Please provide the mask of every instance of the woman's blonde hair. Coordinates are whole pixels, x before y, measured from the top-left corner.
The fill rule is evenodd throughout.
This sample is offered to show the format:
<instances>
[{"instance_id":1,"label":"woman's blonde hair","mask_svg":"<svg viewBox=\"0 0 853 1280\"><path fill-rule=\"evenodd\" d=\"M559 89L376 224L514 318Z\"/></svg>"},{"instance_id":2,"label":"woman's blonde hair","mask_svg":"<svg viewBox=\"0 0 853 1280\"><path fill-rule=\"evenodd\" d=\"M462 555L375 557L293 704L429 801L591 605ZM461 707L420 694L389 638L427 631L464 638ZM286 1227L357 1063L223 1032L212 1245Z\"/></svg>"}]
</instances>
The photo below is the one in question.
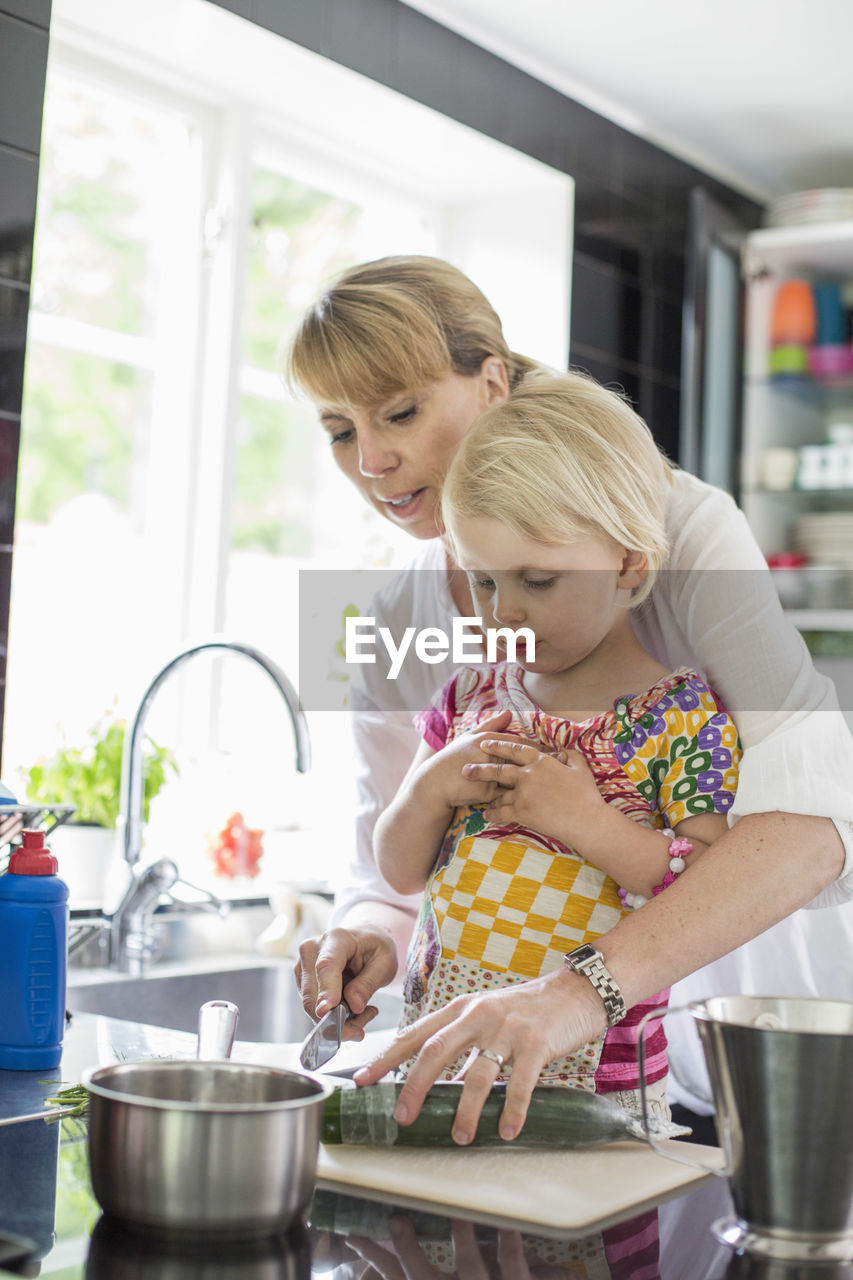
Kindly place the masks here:
<instances>
[{"instance_id":1,"label":"woman's blonde hair","mask_svg":"<svg viewBox=\"0 0 853 1280\"><path fill-rule=\"evenodd\" d=\"M405 390L415 389L451 372L470 376L476 374L487 356L500 356L506 367L510 387L516 386L528 371L538 367L535 362L510 351L504 338L499 317L481 291L462 272L443 260L424 256L387 257L350 268L337 277L305 315L288 351L286 371L290 385L300 387L315 401L333 404L375 405Z\"/></svg>"},{"instance_id":2,"label":"woman's blonde hair","mask_svg":"<svg viewBox=\"0 0 853 1280\"><path fill-rule=\"evenodd\" d=\"M585 375L537 373L529 375L509 399L488 409L463 439L449 467L442 492L442 516L452 541L454 520L487 517L503 521L525 538L546 545L560 545L590 533L609 536L619 545L644 555L648 572L645 580L632 596L632 606L644 600L668 554L664 509L671 478L670 465L658 448L646 424L622 397Z\"/></svg>"}]
</instances>

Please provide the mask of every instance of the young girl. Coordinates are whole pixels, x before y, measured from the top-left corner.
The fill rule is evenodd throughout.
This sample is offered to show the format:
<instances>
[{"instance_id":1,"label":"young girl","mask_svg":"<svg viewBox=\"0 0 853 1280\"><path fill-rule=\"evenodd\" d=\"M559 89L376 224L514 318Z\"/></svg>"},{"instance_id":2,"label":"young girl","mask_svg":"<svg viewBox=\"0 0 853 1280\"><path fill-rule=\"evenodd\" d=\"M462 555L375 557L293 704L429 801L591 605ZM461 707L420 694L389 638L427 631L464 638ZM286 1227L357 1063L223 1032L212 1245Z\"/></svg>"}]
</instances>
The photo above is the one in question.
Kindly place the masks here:
<instances>
[{"instance_id":1,"label":"young girl","mask_svg":"<svg viewBox=\"0 0 853 1280\"><path fill-rule=\"evenodd\" d=\"M714 694L693 669L669 671L651 656L633 633L631 611L641 607L667 554L663 512L671 474L648 429L623 400L584 376L536 374L508 399L488 410L460 444L443 485L442 512L455 556L468 578L484 627L533 631L535 652L494 666L461 669L417 719L423 742L410 770L377 826L375 852L380 870L396 892L427 890L408 958L403 1025L467 992L508 986L562 967L567 952L592 941L668 884L727 828L725 813L733 803L740 753L736 729ZM646 1011L665 1002L666 992L639 1005L595 1041L544 1066L539 1079L618 1095L622 1104L637 1108L636 1027ZM665 1115L666 1042L659 1023L648 1032L647 1057L655 1109ZM462 1066L462 1058L444 1072L448 1079Z\"/></svg>"}]
</instances>

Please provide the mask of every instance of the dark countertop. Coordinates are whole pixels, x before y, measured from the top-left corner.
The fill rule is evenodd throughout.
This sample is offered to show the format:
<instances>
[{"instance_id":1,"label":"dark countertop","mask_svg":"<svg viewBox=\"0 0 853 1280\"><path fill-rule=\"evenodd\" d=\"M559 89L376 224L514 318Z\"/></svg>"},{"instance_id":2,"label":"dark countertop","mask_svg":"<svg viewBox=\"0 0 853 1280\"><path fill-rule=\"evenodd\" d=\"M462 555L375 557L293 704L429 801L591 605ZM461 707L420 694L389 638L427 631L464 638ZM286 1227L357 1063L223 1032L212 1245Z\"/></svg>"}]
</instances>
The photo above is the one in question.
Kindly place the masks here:
<instances>
[{"instance_id":1,"label":"dark countertop","mask_svg":"<svg viewBox=\"0 0 853 1280\"><path fill-rule=\"evenodd\" d=\"M0 1126L0 1260L3 1233L30 1238L37 1248L14 1274L51 1276L56 1280L149 1280L317 1280L321 1275L336 1280L420 1280L440 1273L462 1280L551 1280L560 1275L618 1280L812 1280L853 1280L853 1265L826 1268L785 1266L735 1255L711 1235L711 1223L732 1213L725 1182L719 1179L583 1241L512 1232L425 1212L398 1210L391 1204L325 1190L317 1191L307 1227L269 1241L182 1245L128 1234L102 1220L90 1189L84 1121L67 1118L51 1123L39 1120ZM53 1073L0 1072L0 1118L41 1111L50 1089L46 1077L73 1084L86 1066L145 1056L193 1056L196 1041L189 1035L78 1013L69 1027L61 1069ZM270 1062L270 1046L240 1046L241 1050ZM293 1065L293 1048L282 1048L279 1065Z\"/></svg>"}]
</instances>

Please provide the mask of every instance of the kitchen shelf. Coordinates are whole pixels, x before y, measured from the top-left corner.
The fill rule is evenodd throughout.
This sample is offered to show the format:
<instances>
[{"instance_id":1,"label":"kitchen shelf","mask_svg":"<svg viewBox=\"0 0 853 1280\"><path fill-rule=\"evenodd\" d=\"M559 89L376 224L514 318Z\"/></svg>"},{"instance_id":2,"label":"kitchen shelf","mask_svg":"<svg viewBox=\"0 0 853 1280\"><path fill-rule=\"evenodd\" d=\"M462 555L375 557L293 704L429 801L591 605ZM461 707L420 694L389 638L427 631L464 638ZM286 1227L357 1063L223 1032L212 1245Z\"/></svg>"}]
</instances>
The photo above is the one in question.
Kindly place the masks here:
<instances>
[{"instance_id":1,"label":"kitchen shelf","mask_svg":"<svg viewBox=\"0 0 853 1280\"><path fill-rule=\"evenodd\" d=\"M793 496L800 497L813 497L848 500L853 499L853 487L813 488L802 488L795 486L785 489L773 488L757 485L742 485L741 492L745 494L789 498Z\"/></svg>"},{"instance_id":2,"label":"kitchen shelf","mask_svg":"<svg viewBox=\"0 0 853 1280\"><path fill-rule=\"evenodd\" d=\"M745 386L750 389L768 392L772 394L792 398L819 407L834 405L839 401L853 400L853 374L835 379L827 380L806 376L750 376L745 381Z\"/></svg>"},{"instance_id":3,"label":"kitchen shelf","mask_svg":"<svg viewBox=\"0 0 853 1280\"><path fill-rule=\"evenodd\" d=\"M750 233L746 255L747 273L752 274L764 270L791 275L798 272L820 275L847 275L850 269L853 240L853 219L840 222L806 224L797 226L766 228Z\"/></svg>"}]
</instances>

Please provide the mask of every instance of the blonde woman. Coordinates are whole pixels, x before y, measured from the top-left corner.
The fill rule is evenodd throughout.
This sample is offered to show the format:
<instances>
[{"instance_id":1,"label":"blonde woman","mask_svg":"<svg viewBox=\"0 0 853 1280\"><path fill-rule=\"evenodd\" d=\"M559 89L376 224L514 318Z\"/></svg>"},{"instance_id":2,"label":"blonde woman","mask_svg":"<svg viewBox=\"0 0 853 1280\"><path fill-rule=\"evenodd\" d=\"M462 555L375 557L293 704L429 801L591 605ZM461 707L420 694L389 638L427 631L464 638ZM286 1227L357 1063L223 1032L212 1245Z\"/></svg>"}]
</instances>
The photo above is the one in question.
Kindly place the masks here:
<instances>
[{"instance_id":1,"label":"blonde woman","mask_svg":"<svg viewBox=\"0 0 853 1280\"><path fill-rule=\"evenodd\" d=\"M417 1053L400 1100L399 1117L412 1118L441 1067L475 1045L513 1064L501 1132L510 1139L518 1132L542 1065L595 1039L618 1013L732 952L723 989L836 994L850 968L838 966L837 955L853 943L849 901L853 894L853 745L831 683L817 674L802 640L784 616L747 523L729 495L675 470L664 507L669 556L633 626L644 647L669 671L683 662L702 674L733 715L744 750L735 802L727 815L729 829L676 883L598 938L596 973L564 968L513 989L462 998L418 1021L361 1078L367 1083ZM424 544L420 553L385 601L377 601L377 623L449 627L453 618L474 613L467 582L450 555L440 518L441 485L455 452L481 412L513 395L536 365L508 349L497 315L475 285L456 269L436 259L403 256L366 264L344 273L307 313L290 351L289 376L315 403L339 468L376 510ZM410 716L453 674L452 667L419 665L405 705L395 712L382 703L387 685L378 666L363 668L374 680L355 728L362 764L357 847L351 882L339 896L333 928L303 946L296 972L306 1009L322 1014L344 995L356 1014L352 1035L371 1018L369 998L396 975L421 899L393 891L376 868L372 849L375 821L392 800L419 745ZM471 1064L458 1114L457 1135L470 1134L497 1069L483 1056ZM772 946L748 942L814 900L831 909L804 913L772 930ZM714 991L713 969L700 980Z\"/></svg>"}]
</instances>

